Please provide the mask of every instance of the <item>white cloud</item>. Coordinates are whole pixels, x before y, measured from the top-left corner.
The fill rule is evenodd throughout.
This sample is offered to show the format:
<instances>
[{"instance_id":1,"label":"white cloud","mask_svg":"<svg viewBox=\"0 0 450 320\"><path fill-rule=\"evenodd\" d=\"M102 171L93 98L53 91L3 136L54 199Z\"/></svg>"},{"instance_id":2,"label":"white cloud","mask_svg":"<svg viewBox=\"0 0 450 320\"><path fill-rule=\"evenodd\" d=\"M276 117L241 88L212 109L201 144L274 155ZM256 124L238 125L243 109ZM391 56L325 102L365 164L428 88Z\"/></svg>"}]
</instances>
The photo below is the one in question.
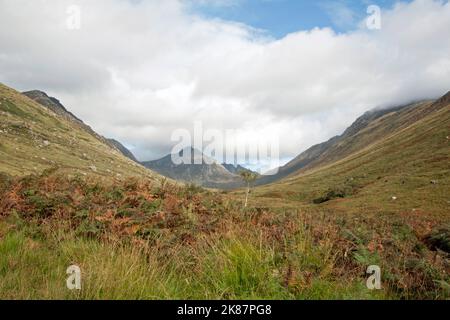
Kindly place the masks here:
<instances>
[{"instance_id":1,"label":"white cloud","mask_svg":"<svg viewBox=\"0 0 450 320\"><path fill-rule=\"evenodd\" d=\"M22 90L41 89L57 97L72 111L104 135L115 137L131 146L141 160L159 157L171 150L170 137L175 128L192 128L194 120L203 120L205 127L221 129L245 128L250 132L280 136L282 158L293 157L309 146L339 133L363 112L373 107L407 103L412 100L439 96L450 89L450 5L444 1L418 0L410 4L400 4L382 13L383 27L380 31L370 31L363 28L344 34L336 34L330 29L316 29L294 33L280 39L272 39L248 26L194 15L185 3L175 0L151 1L100 0L96 1L0 0L0 81ZM66 7L73 4L81 5L82 29L70 32L65 26Z\"/></svg>"},{"instance_id":2,"label":"white cloud","mask_svg":"<svg viewBox=\"0 0 450 320\"><path fill-rule=\"evenodd\" d=\"M328 14L333 24L340 28L350 28L354 27L357 21L357 16L356 12L349 7L345 2L334 0L336 1L327 1L320 4L323 8Z\"/></svg>"}]
</instances>

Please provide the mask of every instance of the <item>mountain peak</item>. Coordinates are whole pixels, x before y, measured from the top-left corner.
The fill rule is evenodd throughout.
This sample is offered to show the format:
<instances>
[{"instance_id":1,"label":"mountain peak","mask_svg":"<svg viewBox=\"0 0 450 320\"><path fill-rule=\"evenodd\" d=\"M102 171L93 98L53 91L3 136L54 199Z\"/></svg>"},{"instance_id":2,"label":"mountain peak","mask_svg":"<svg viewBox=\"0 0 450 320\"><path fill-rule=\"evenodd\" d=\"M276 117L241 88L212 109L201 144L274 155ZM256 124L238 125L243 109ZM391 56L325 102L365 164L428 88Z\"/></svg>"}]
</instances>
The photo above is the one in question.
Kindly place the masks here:
<instances>
[{"instance_id":1,"label":"mountain peak","mask_svg":"<svg viewBox=\"0 0 450 320\"><path fill-rule=\"evenodd\" d=\"M22 94L42 105L46 107L55 113L68 119L79 123L83 125L83 121L67 110L57 98L51 97L43 91L39 90L30 90L32 91L23 92Z\"/></svg>"},{"instance_id":2,"label":"mountain peak","mask_svg":"<svg viewBox=\"0 0 450 320\"><path fill-rule=\"evenodd\" d=\"M23 94L28 95L26 96L30 95L46 97L49 97L47 93L43 91L39 90L31 90L29 91L23 92Z\"/></svg>"},{"instance_id":3,"label":"mountain peak","mask_svg":"<svg viewBox=\"0 0 450 320\"><path fill-rule=\"evenodd\" d=\"M216 164L217 162L216 160L206 155L201 151L191 146L185 148L181 150L177 153L173 153L173 155L179 154L177 155L182 158L184 154L190 154L191 162L191 164L197 164L201 162L203 164ZM172 158L172 154L168 156Z\"/></svg>"}]
</instances>

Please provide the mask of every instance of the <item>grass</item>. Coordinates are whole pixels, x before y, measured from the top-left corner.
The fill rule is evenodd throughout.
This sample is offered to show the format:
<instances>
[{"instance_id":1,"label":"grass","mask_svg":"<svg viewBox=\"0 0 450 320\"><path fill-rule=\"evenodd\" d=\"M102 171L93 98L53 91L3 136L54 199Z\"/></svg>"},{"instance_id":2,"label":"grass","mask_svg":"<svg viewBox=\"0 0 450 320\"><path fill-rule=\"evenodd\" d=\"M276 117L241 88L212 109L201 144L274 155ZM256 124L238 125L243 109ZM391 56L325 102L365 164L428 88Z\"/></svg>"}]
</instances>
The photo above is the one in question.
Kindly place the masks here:
<instances>
[{"instance_id":1,"label":"grass","mask_svg":"<svg viewBox=\"0 0 450 320\"><path fill-rule=\"evenodd\" d=\"M15 299L305 299L415 299L419 298L440 299L447 297L448 276L446 272L445 255L439 254L439 258L418 234L427 228L429 220L415 217L384 215L359 217L352 214L331 214L326 207L306 207L302 210L243 208L241 202L208 190L177 185L168 182L130 178L124 181L100 182L94 177L69 178L54 172L47 172L43 175L4 179L0 204L0 298ZM379 264L384 272L384 286L382 291L370 291L365 286L367 266ZM74 263L82 269L82 291L70 291L65 287L66 269ZM442 239L442 232L429 232L430 239Z\"/></svg>"},{"instance_id":2,"label":"grass","mask_svg":"<svg viewBox=\"0 0 450 320\"><path fill-rule=\"evenodd\" d=\"M296 290L300 283L285 285L280 272L282 265L272 250L258 248L252 244L241 242L235 239L229 239L212 244L206 249L197 251L192 263L183 249L172 257L170 263L161 260L158 253L152 250L148 251L118 244L107 244L85 239L65 239L54 243L31 238L22 231L11 233L0 243L1 256L0 261L0 298L5 299L178 299L182 298L195 299L297 299L373 298L370 292L360 283L355 280L350 286L337 281L317 279L303 289ZM71 291L66 288L66 268L74 264L80 266L82 273L82 291ZM193 262L199 263L197 271ZM355 293L354 287L359 287Z\"/></svg>"},{"instance_id":3,"label":"grass","mask_svg":"<svg viewBox=\"0 0 450 320\"><path fill-rule=\"evenodd\" d=\"M331 235L337 236L336 231L328 230L326 237L313 228L310 214L295 212L261 212L255 209L244 210L240 202L231 201L207 190L199 189L194 193L191 187L136 179L101 185L94 179L71 179L54 173L46 175L9 179L0 199L0 253L0 298L5 299L268 299L332 299L336 298L353 299L381 298L389 295L389 291L375 292L364 289L365 276L357 266L353 266L353 258L349 255L346 261L341 261L340 249ZM82 291L69 291L65 285L67 267L74 264L80 266L82 273ZM351 264L350 272L344 273L340 271L347 264ZM127 216L122 213L124 205L129 209Z\"/></svg>"}]
</instances>

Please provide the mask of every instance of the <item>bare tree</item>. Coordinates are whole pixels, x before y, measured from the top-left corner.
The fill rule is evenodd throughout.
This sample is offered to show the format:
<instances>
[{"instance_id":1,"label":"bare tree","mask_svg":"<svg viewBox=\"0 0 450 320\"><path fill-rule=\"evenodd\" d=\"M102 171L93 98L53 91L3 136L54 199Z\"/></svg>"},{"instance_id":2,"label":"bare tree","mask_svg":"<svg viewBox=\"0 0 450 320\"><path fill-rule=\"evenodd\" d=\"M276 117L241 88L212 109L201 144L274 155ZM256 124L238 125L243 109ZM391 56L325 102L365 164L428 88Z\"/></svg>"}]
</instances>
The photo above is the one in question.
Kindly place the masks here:
<instances>
[{"instance_id":1,"label":"bare tree","mask_svg":"<svg viewBox=\"0 0 450 320\"><path fill-rule=\"evenodd\" d=\"M251 185L257 178L258 176L257 174L249 171L241 171L239 174L243 181L247 183L247 187L245 203L244 207L246 208L248 204L248 199L250 191Z\"/></svg>"}]
</instances>

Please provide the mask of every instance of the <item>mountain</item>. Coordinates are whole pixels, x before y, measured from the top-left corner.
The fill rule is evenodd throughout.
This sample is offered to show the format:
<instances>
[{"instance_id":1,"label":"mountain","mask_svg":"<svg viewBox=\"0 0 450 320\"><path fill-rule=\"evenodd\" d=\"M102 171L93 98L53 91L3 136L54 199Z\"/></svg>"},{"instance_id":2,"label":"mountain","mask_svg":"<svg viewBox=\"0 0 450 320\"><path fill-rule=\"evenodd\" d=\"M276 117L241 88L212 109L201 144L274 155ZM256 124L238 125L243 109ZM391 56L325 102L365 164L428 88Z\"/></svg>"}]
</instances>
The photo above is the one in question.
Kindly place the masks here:
<instances>
[{"instance_id":1,"label":"mountain","mask_svg":"<svg viewBox=\"0 0 450 320\"><path fill-rule=\"evenodd\" d=\"M160 174L173 179L185 182L192 183L205 187L214 188L229 189L236 185L239 186L241 183L240 177L232 173L222 165L211 159L198 150L190 147L191 157L191 164L174 164L172 160L172 153L158 160L143 162L142 164L146 167ZM181 156L189 149L181 150L179 155ZM194 164L199 162L202 164Z\"/></svg>"},{"instance_id":2,"label":"mountain","mask_svg":"<svg viewBox=\"0 0 450 320\"><path fill-rule=\"evenodd\" d=\"M154 177L158 176L122 155L117 148L71 113L57 100L40 91L33 91L22 94L0 83L0 172L16 175L23 175L41 172L46 169L60 167L58 169L72 173L101 175L105 177L138 176Z\"/></svg>"},{"instance_id":3,"label":"mountain","mask_svg":"<svg viewBox=\"0 0 450 320\"><path fill-rule=\"evenodd\" d=\"M280 180L300 171L303 171L332 163L383 139L394 133L407 127L435 110L434 101L423 101L406 105L382 109L377 109L367 112L355 121L342 135L334 137L323 143L314 146L302 153L284 166L279 168L278 173L274 175L263 176L257 182L258 186Z\"/></svg>"},{"instance_id":4,"label":"mountain","mask_svg":"<svg viewBox=\"0 0 450 320\"><path fill-rule=\"evenodd\" d=\"M85 124L82 120L77 117L63 106L59 100L53 97L48 96L45 92L38 90L33 90L31 91L21 93L33 100L42 105L46 107L58 115L74 123L87 132L102 142L107 144L111 147L120 151L123 155L137 163L140 163L131 152L124 146L118 141L114 139L109 139L102 136L98 134L89 126Z\"/></svg>"},{"instance_id":5,"label":"mountain","mask_svg":"<svg viewBox=\"0 0 450 320\"><path fill-rule=\"evenodd\" d=\"M37 90L34 90L21 93L26 96L40 104L50 109L57 114L66 118L67 119L84 125L83 121L67 110L60 102L60 101L53 97L49 97L45 92ZM89 126L88 130L92 130Z\"/></svg>"}]
</instances>

